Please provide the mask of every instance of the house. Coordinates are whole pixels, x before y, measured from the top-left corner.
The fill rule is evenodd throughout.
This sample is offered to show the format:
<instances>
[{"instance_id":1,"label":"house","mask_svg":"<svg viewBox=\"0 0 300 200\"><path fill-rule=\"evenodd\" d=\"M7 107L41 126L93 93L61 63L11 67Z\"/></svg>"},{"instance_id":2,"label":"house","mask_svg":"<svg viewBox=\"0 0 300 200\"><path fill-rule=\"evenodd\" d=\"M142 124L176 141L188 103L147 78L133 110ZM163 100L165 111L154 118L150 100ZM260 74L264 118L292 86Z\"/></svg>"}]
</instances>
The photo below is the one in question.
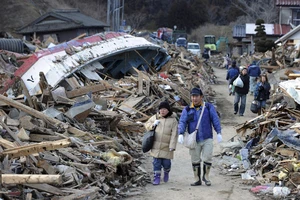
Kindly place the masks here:
<instances>
[{"instance_id":1,"label":"house","mask_svg":"<svg viewBox=\"0 0 300 200\"><path fill-rule=\"evenodd\" d=\"M276 0L276 6L280 6L280 19L283 23L287 23L293 25L293 29L275 41L276 44L283 43L281 44L294 45L300 43L300 1L292 0Z\"/></svg>"},{"instance_id":2,"label":"house","mask_svg":"<svg viewBox=\"0 0 300 200\"><path fill-rule=\"evenodd\" d=\"M285 43L289 45L294 45L300 43L300 25L298 25L298 26L287 33L280 38L275 41L276 44L281 43Z\"/></svg>"},{"instance_id":3,"label":"house","mask_svg":"<svg viewBox=\"0 0 300 200\"><path fill-rule=\"evenodd\" d=\"M282 24L291 24L295 26L298 26L300 23L300 1L298 0L276 0L276 6L279 7L279 23Z\"/></svg>"},{"instance_id":4,"label":"house","mask_svg":"<svg viewBox=\"0 0 300 200\"><path fill-rule=\"evenodd\" d=\"M90 17L83 14L77 9L71 9L67 10L54 10L51 12L45 14L35 20L29 24L18 29L16 33L22 34L26 40L30 41L34 38L39 38L40 41L45 41L51 36L55 41L59 43L63 42L68 41L82 34L86 34L88 36L105 31L105 27L110 27L105 23Z\"/></svg>"},{"instance_id":5,"label":"house","mask_svg":"<svg viewBox=\"0 0 300 200\"><path fill-rule=\"evenodd\" d=\"M233 29L233 38L237 40L236 46L238 49L238 53L240 54L247 53L251 54L254 50L254 37L256 33L255 28L256 30L256 25L253 23L248 23L244 25L235 25ZM264 24L266 33L267 39L275 41L276 40L282 36L290 31L290 25L284 24Z\"/></svg>"}]
</instances>

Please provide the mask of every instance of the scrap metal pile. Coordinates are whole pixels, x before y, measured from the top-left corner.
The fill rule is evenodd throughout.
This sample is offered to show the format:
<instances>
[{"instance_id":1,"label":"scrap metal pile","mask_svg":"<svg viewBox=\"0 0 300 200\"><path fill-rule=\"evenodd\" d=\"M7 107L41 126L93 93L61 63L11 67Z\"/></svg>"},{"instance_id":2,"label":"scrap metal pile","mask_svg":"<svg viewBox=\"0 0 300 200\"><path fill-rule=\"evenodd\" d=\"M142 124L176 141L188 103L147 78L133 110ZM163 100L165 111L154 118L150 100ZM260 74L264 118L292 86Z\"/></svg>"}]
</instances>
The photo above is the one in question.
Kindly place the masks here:
<instances>
[{"instance_id":1,"label":"scrap metal pile","mask_svg":"<svg viewBox=\"0 0 300 200\"><path fill-rule=\"evenodd\" d=\"M144 130L143 123L156 113L159 103L164 100L168 100L175 110L181 111L184 105L189 104L189 89L194 86L200 86L210 100L214 94L209 85L215 81L212 69L207 65L202 65L201 60L184 51L180 52L172 46L166 46L167 51L159 46L144 41L140 38L112 33L108 33L70 42L37 52L26 57L5 51L1 53L0 63L1 69L1 90L4 95L0 95L0 125L1 135L0 139L1 197L9 199L116 199L127 196L136 195L141 192L140 187L150 181L150 176L141 166L144 155L141 150L141 141Z\"/></svg>"}]
</instances>

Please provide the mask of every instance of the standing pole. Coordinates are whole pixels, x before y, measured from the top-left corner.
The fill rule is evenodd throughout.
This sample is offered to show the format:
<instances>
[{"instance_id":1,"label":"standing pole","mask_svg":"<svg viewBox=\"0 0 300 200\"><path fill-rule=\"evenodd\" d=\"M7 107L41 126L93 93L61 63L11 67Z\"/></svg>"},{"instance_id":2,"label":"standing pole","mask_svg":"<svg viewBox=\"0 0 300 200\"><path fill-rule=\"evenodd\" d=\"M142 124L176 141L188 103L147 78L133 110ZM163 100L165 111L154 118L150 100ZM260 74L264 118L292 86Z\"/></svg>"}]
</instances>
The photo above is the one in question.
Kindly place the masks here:
<instances>
[{"instance_id":1,"label":"standing pole","mask_svg":"<svg viewBox=\"0 0 300 200\"><path fill-rule=\"evenodd\" d=\"M107 24L109 27L108 26L108 31L110 31L110 12L111 0L107 0Z\"/></svg>"}]
</instances>

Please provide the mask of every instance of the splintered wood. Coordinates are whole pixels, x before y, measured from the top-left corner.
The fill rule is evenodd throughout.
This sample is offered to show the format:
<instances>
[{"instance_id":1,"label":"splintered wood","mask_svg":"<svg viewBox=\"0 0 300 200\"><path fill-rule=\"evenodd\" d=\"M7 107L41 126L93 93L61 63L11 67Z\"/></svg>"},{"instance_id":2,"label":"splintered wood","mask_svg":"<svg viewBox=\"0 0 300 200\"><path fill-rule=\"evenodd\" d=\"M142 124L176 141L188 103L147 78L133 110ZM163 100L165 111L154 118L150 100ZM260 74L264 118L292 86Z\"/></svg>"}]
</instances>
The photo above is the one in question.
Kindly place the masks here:
<instances>
[{"instance_id":1,"label":"splintered wood","mask_svg":"<svg viewBox=\"0 0 300 200\"><path fill-rule=\"evenodd\" d=\"M145 130L143 123L156 113L160 102L168 101L175 112L180 113L185 106L190 104L190 88L195 87L201 87L207 101L213 102L214 92L210 86L216 82L212 67L208 64L203 64L202 60L186 51L180 52L171 45L167 48L173 56L160 70L150 62L138 69L150 69L141 71L134 67L120 79L113 79L98 61L86 66L92 68L93 72L88 72L83 69L70 74L57 85L49 85L49 78L43 72L39 72L39 88L38 95L32 95L26 87L26 82L18 78L15 83L13 91L15 98L11 98L6 95L0 95L0 126L1 130L0 143L0 151L2 195L5 199L66 199L121 199L127 196L137 195L142 192L142 187L151 182L151 175L141 167L142 160L148 155L142 153L141 146L142 137ZM71 55L77 50L69 46L65 52ZM136 51L140 59L147 61L140 52ZM58 55L54 62L62 62L62 58ZM12 194L5 191L17 191Z\"/></svg>"}]
</instances>

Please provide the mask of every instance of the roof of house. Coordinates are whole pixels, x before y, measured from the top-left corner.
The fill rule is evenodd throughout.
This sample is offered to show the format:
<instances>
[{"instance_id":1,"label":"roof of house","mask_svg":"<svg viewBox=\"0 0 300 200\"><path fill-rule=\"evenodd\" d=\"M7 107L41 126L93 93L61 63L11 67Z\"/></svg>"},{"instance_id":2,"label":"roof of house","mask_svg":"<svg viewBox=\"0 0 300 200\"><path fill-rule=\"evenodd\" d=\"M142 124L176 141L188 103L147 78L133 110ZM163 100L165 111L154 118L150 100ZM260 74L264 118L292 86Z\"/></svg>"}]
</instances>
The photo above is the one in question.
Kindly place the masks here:
<instances>
[{"instance_id":1,"label":"roof of house","mask_svg":"<svg viewBox=\"0 0 300 200\"><path fill-rule=\"evenodd\" d=\"M45 14L35 20L29 24L20 28L17 32L20 33L45 32L61 30L80 28L87 27L107 27L109 26L105 23L83 14L77 9L72 9L68 10L54 10L51 12Z\"/></svg>"},{"instance_id":2,"label":"roof of house","mask_svg":"<svg viewBox=\"0 0 300 200\"><path fill-rule=\"evenodd\" d=\"M246 37L246 25L235 25L233 29L233 38L242 38Z\"/></svg>"},{"instance_id":3,"label":"roof of house","mask_svg":"<svg viewBox=\"0 0 300 200\"><path fill-rule=\"evenodd\" d=\"M245 35L255 35L256 33L255 28L256 30L256 25L253 23L248 23L244 25L238 25L234 26L233 33L233 38L243 38L247 36ZM290 25L280 24L264 24L265 26L265 30L266 34L272 36L281 36L289 32L291 28L290 29Z\"/></svg>"},{"instance_id":4,"label":"roof of house","mask_svg":"<svg viewBox=\"0 0 300 200\"><path fill-rule=\"evenodd\" d=\"M300 6L300 0L276 0L276 6Z\"/></svg>"},{"instance_id":5,"label":"roof of house","mask_svg":"<svg viewBox=\"0 0 300 200\"><path fill-rule=\"evenodd\" d=\"M289 38L295 34L300 31L300 25L297 26L297 27L291 30L287 33L277 40L274 42L277 43L284 42L285 41Z\"/></svg>"}]
</instances>

